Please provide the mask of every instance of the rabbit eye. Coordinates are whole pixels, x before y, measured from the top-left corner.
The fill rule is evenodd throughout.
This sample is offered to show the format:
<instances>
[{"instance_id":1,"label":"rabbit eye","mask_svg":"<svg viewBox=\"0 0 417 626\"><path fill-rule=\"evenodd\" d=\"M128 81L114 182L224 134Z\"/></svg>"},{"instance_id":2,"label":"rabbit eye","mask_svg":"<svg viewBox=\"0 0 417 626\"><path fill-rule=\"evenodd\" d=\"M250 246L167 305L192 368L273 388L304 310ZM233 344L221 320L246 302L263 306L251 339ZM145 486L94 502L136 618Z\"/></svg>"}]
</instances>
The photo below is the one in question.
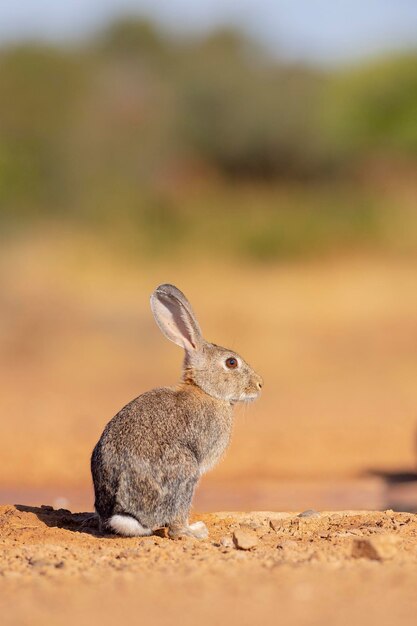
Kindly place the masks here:
<instances>
[{"instance_id":1,"label":"rabbit eye","mask_svg":"<svg viewBox=\"0 0 417 626\"><path fill-rule=\"evenodd\" d=\"M227 367L230 369L233 369L237 367L238 363L237 359L233 357L228 357L225 362Z\"/></svg>"}]
</instances>

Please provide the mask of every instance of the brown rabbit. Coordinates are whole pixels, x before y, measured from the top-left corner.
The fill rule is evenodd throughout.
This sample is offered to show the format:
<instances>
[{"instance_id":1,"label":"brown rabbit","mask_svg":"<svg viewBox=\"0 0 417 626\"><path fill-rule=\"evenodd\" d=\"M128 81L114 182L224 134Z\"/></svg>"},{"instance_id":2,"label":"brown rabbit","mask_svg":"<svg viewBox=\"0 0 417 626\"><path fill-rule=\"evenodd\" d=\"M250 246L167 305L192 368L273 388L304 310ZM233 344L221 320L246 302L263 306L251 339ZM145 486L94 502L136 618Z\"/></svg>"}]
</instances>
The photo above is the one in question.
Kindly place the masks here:
<instances>
[{"instance_id":1,"label":"brown rabbit","mask_svg":"<svg viewBox=\"0 0 417 626\"><path fill-rule=\"evenodd\" d=\"M107 425L92 454L91 465L95 494L95 506L103 529L126 536L150 535L157 528L167 525L170 538L186 535L205 539L209 533L203 522L189 524L188 517L195 488L200 476L216 464L226 449L231 436L233 407L236 402L254 400L260 393L263 381L237 353L204 340L190 304L182 292L172 285L166 284L158 286L151 297L151 306L156 322L165 336L185 350L182 380L176 388L158 388L143 394L126 405Z\"/></svg>"}]
</instances>

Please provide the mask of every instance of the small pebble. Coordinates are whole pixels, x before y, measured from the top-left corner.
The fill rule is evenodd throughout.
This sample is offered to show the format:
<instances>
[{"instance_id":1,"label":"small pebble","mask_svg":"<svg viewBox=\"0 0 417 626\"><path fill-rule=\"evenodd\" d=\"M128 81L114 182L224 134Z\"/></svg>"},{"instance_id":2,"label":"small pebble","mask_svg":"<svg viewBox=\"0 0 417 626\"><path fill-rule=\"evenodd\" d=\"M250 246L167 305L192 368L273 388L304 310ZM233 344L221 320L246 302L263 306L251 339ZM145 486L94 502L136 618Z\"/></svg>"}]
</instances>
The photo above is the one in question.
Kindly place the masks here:
<instances>
[{"instance_id":1,"label":"small pebble","mask_svg":"<svg viewBox=\"0 0 417 626\"><path fill-rule=\"evenodd\" d=\"M256 535L253 531L245 530L236 530L233 534L233 541L236 548L243 550L250 550L257 546L258 542L258 539Z\"/></svg>"},{"instance_id":2,"label":"small pebble","mask_svg":"<svg viewBox=\"0 0 417 626\"><path fill-rule=\"evenodd\" d=\"M297 515L297 517L302 518L320 517L320 513L318 511L311 509L307 510L306 510Z\"/></svg>"},{"instance_id":3,"label":"small pebble","mask_svg":"<svg viewBox=\"0 0 417 626\"><path fill-rule=\"evenodd\" d=\"M401 541L401 539L394 535L382 535L369 538L354 539L352 545L352 558L363 558L380 561L393 558L398 553L398 545Z\"/></svg>"},{"instance_id":4,"label":"small pebble","mask_svg":"<svg viewBox=\"0 0 417 626\"><path fill-rule=\"evenodd\" d=\"M276 532L283 528L283 521L280 519L271 519L269 523L270 527Z\"/></svg>"},{"instance_id":5,"label":"small pebble","mask_svg":"<svg viewBox=\"0 0 417 626\"><path fill-rule=\"evenodd\" d=\"M233 540L232 537L229 536L225 536L220 539L220 544L222 547L231 548L234 546Z\"/></svg>"},{"instance_id":6,"label":"small pebble","mask_svg":"<svg viewBox=\"0 0 417 626\"><path fill-rule=\"evenodd\" d=\"M53 502L53 506L54 508L60 510L58 509L68 510L69 502L67 498L63 496L58 496L60 497L55 498Z\"/></svg>"}]
</instances>

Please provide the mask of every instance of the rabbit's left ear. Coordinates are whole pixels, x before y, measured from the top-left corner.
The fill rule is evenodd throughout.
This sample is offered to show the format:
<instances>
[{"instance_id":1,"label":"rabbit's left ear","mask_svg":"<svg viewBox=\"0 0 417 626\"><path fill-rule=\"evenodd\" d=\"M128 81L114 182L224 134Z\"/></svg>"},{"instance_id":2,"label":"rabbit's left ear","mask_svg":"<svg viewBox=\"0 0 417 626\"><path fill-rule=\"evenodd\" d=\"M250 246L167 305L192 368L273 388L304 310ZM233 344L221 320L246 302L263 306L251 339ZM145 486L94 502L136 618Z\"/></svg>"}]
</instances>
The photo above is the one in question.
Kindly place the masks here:
<instances>
[{"instance_id":1,"label":"rabbit's left ear","mask_svg":"<svg viewBox=\"0 0 417 626\"><path fill-rule=\"evenodd\" d=\"M201 332L199 325L193 312L190 304L182 292L174 286L169 284L163 284L156 288L151 297L150 301L153 314L157 324L165 336L171 341L182 347L189 352L200 348L204 341Z\"/></svg>"}]
</instances>

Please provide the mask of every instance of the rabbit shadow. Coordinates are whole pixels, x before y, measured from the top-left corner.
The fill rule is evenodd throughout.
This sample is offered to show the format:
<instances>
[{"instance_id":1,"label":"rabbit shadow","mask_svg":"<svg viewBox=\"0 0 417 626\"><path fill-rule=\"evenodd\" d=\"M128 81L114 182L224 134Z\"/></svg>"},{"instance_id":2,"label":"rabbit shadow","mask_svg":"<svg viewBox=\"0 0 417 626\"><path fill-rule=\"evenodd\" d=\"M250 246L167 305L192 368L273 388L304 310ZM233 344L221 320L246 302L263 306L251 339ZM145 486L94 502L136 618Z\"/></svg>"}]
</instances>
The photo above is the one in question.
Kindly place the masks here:
<instances>
[{"instance_id":1,"label":"rabbit shadow","mask_svg":"<svg viewBox=\"0 0 417 626\"><path fill-rule=\"evenodd\" d=\"M66 509L55 509L51 506L42 505L40 507L18 504L14 507L19 511L35 514L42 523L49 527L56 528L61 528L72 532L89 534L90 536L100 537L110 536L100 530L98 516L94 513L83 512L81 513L72 513Z\"/></svg>"}]
</instances>

